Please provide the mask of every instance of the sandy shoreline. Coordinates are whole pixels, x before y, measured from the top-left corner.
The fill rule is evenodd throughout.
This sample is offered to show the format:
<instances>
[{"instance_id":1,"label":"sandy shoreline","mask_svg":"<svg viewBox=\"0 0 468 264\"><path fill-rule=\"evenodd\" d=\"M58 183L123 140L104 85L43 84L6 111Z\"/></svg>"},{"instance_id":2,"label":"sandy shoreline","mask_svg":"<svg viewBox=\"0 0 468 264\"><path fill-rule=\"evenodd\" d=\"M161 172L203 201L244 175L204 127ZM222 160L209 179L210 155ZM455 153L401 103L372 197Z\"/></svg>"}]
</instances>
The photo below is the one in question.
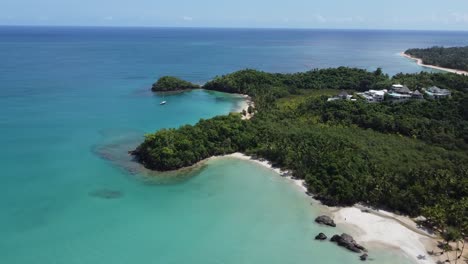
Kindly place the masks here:
<instances>
[{"instance_id":1,"label":"sandy shoreline","mask_svg":"<svg viewBox=\"0 0 468 264\"><path fill-rule=\"evenodd\" d=\"M359 205L347 208L341 208L334 211L334 217L335 223L347 229L350 234L354 236L357 241L368 248L381 245L385 247L389 247L399 249L406 254L410 258L416 262L421 263L436 263L435 259L428 255L427 252L435 248L436 242L434 241L435 237L431 237L429 234L423 235L401 224L397 219L405 217L399 216L384 212L393 216L387 217L379 216L379 212L368 208L364 208L369 212L363 212ZM424 256L425 259L418 259L418 256ZM406 217L407 222L412 220Z\"/></svg>"},{"instance_id":2,"label":"sandy shoreline","mask_svg":"<svg viewBox=\"0 0 468 264\"><path fill-rule=\"evenodd\" d=\"M251 97L247 95L243 94L238 94L244 99L242 102L235 111L236 112L243 113L244 110L246 113L245 117L243 114L242 118L243 120L247 120L253 117L253 114L249 114L248 112L248 108L250 107L254 107L254 103Z\"/></svg>"},{"instance_id":3,"label":"sandy shoreline","mask_svg":"<svg viewBox=\"0 0 468 264\"><path fill-rule=\"evenodd\" d=\"M406 58L410 59L415 60L417 64L423 67L425 67L439 70L449 72L458 74L463 75L468 75L468 71L459 70L441 67L439 66L423 64L422 59L417 58L407 54L405 52L401 52L400 55Z\"/></svg>"},{"instance_id":4,"label":"sandy shoreline","mask_svg":"<svg viewBox=\"0 0 468 264\"><path fill-rule=\"evenodd\" d=\"M329 213L336 223L354 237L358 243L362 243L366 248L370 249L370 256L373 248L386 248L399 249L416 263L433 264L438 259L429 256L427 252L436 249L437 237L417 227L416 223L409 217L402 216L381 210L376 210L358 205L351 207L344 208L323 206L319 201L314 200L313 206L318 206L321 211ZM241 153L235 153L227 155L209 158L208 160L220 158L235 158L250 161L258 164L274 171L283 177L285 177L298 187L300 191L307 192L307 189L304 185L304 181L292 178L290 172L275 168L267 161L257 160ZM425 259L418 259L418 255L425 256ZM366 208L366 212L361 211Z\"/></svg>"}]
</instances>

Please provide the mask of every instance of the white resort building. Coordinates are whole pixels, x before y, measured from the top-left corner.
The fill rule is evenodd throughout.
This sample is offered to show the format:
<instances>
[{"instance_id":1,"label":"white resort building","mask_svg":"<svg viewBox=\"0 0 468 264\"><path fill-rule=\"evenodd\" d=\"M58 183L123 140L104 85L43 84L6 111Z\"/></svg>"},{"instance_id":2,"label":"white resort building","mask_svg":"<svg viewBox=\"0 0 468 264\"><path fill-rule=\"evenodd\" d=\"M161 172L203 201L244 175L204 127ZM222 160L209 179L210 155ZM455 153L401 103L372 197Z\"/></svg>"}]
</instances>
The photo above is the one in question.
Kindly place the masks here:
<instances>
[{"instance_id":1,"label":"white resort building","mask_svg":"<svg viewBox=\"0 0 468 264\"><path fill-rule=\"evenodd\" d=\"M412 99L422 99L424 98L422 93L417 90L415 91L411 94Z\"/></svg>"},{"instance_id":2,"label":"white resort building","mask_svg":"<svg viewBox=\"0 0 468 264\"><path fill-rule=\"evenodd\" d=\"M345 91L344 90L342 91L336 96L330 98L329 97L327 101L344 100L348 100L355 101L355 99L352 99L352 95L350 95Z\"/></svg>"},{"instance_id":3,"label":"white resort building","mask_svg":"<svg viewBox=\"0 0 468 264\"><path fill-rule=\"evenodd\" d=\"M432 87L425 89L425 93L429 98L434 99L447 98L451 97L451 93L450 91L446 89L442 89L436 86L432 86Z\"/></svg>"},{"instance_id":4,"label":"white resort building","mask_svg":"<svg viewBox=\"0 0 468 264\"><path fill-rule=\"evenodd\" d=\"M366 101L371 103L376 102L380 102L384 101L385 97L385 95L387 92L387 90L371 90L361 93L356 93L366 99Z\"/></svg>"},{"instance_id":5,"label":"white resort building","mask_svg":"<svg viewBox=\"0 0 468 264\"><path fill-rule=\"evenodd\" d=\"M435 86L426 89L422 89L423 93L422 94L419 90L411 91L407 86L399 84L393 84L389 90L370 90L363 92L355 93L370 103L375 103L382 102L386 100L394 102L401 102L409 100L419 100L424 99L424 94L426 94L428 98L433 99L447 98L451 96L451 92L446 89L442 89ZM328 101L343 100L347 100L356 101L356 99L352 99L353 96L348 94L346 91L342 91L339 95L329 98L328 97Z\"/></svg>"},{"instance_id":6,"label":"white resort building","mask_svg":"<svg viewBox=\"0 0 468 264\"><path fill-rule=\"evenodd\" d=\"M407 86L399 84L393 84L391 88L389 94L388 92L388 96L390 100L398 102L399 101L405 101L410 99L413 98L412 95L413 93Z\"/></svg>"}]
</instances>

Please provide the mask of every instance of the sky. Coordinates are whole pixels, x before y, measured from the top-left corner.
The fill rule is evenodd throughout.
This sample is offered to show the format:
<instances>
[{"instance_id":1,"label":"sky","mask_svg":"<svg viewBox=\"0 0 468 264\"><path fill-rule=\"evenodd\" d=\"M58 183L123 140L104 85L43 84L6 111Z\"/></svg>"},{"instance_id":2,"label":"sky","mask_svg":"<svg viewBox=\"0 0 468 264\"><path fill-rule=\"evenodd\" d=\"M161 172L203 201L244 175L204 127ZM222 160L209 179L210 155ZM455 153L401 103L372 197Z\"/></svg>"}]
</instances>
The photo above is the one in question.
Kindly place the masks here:
<instances>
[{"instance_id":1,"label":"sky","mask_svg":"<svg viewBox=\"0 0 468 264\"><path fill-rule=\"evenodd\" d=\"M468 30L468 0L327 0L229 0L116 0L0 0L0 25L51 25L74 26L150 26L173 27L229 27L252 28L328 28L351 29L404 29L427 30Z\"/></svg>"}]
</instances>

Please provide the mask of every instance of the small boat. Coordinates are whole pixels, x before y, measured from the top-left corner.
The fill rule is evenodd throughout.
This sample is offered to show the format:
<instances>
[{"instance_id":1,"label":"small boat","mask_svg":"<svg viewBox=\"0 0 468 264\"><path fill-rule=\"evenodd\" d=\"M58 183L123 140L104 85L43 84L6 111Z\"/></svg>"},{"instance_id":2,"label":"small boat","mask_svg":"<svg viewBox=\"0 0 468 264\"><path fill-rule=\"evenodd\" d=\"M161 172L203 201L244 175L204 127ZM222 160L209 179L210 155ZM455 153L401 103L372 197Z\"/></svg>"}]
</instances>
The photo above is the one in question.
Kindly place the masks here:
<instances>
[{"instance_id":1,"label":"small boat","mask_svg":"<svg viewBox=\"0 0 468 264\"><path fill-rule=\"evenodd\" d=\"M163 101L159 104L161 105L165 105L166 103L166 101Z\"/></svg>"}]
</instances>

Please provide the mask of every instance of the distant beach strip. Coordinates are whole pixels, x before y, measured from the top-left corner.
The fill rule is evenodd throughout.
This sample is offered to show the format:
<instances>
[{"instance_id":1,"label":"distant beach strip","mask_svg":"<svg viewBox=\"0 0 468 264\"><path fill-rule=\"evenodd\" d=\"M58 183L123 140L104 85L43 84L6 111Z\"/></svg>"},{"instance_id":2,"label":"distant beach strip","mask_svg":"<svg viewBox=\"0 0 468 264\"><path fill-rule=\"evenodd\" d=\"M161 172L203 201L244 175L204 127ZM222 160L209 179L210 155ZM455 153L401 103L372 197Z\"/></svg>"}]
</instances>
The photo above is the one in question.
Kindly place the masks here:
<instances>
[{"instance_id":1,"label":"distant beach strip","mask_svg":"<svg viewBox=\"0 0 468 264\"><path fill-rule=\"evenodd\" d=\"M464 75L468 76L468 71L459 70L455 69L447 68L434 65L430 65L426 64L423 63L422 59L414 57L405 53L406 52L401 52L400 55L406 58L413 60L415 60L417 64L423 67L425 67L443 71L449 72L457 74Z\"/></svg>"}]
</instances>

